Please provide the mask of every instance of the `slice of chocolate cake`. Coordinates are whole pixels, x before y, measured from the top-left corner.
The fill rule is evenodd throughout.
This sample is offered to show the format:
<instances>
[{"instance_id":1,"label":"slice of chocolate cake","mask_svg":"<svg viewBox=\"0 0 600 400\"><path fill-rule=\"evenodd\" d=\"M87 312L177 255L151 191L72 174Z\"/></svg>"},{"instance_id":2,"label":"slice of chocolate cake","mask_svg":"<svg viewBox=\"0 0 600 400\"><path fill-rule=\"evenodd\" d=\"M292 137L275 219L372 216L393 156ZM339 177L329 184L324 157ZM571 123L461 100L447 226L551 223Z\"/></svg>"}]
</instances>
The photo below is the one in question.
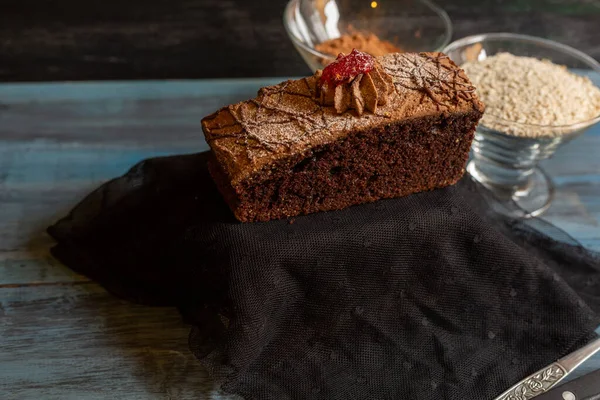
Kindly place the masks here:
<instances>
[{"instance_id":1,"label":"slice of chocolate cake","mask_svg":"<svg viewBox=\"0 0 600 400\"><path fill-rule=\"evenodd\" d=\"M264 221L320 211L337 210L353 205L442 187L456 183L463 174L475 129L484 109L464 72L442 53L406 53L385 55L376 59L354 50L349 56L341 56L323 71L310 77L260 89L257 98L226 107L203 119L202 124L206 139L213 151L209 168L218 187L239 221Z\"/></svg>"}]
</instances>

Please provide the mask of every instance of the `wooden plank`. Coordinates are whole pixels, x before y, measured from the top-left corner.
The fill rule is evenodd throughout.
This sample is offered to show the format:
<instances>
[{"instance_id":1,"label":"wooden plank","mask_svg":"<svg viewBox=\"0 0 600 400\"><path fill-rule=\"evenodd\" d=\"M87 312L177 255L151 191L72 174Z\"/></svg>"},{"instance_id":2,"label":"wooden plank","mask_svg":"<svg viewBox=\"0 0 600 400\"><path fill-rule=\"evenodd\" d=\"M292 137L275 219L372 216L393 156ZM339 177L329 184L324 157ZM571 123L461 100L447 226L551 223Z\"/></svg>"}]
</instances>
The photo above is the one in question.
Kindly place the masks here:
<instances>
[{"instance_id":1,"label":"wooden plank","mask_svg":"<svg viewBox=\"0 0 600 400\"><path fill-rule=\"evenodd\" d=\"M138 306L118 300L95 284L85 283L79 285L7 288L0 289L0 397L4 400L54 399L58 400L91 398L98 399L227 399L214 389L212 381L188 349L187 338L189 327L182 323L176 309Z\"/></svg>"},{"instance_id":2,"label":"wooden plank","mask_svg":"<svg viewBox=\"0 0 600 400\"><path fill-rule=\"evenodd\" d=\"M0 80L12 81L21 80L147 79L228 77L239 76L284 76L306 74L308 69L293 47L284 30L282 16L287 0L254 1L232 0L172 0L168 1L114 0L80 2L73 0L56 0L49 2L34 0L5 0L0 15ZM485 32L517 32L551 38L574 46L600 59L600 44L596 38L600 10L597 1L589 0L478 0L445 0L437 2L447 10L454 24L454 38ZM414 1L393 0L388 3L402 2L404 10L414 6ZM381 2L381 9L387 2Z\"/></svg>"},{"instance_id":3,"label":"wooden plank","mask_svg":"<svg viewBox=\"0 0 600 400\"><path fill-rule=\"evenodd\" d=\"M552 178L556 186L556 197L552 205L543 218L564 230L579 241L583 245L593 250L600 251L600 158L597 153L600 148L600 126L596 125L582 136L558 150L553 158L543 163L543 167Z\"/></svg>"},{"instance_id":4,"label":"wooden plank","mask_svg":"<svg viewBox=\"0 0 600 400\"><path fill-rule=\"evenodd\" d=\"M257 90L266 85L277 84L285 78L238 78L236 79L174 80L119 81L89 82L31 83L5 83L0 86L0 98L5 99L4 108L17 104L34 102L47 104L51 102L75 102L82 101L91 102L103 100L131 100L172 99L179 100L184 99L216 97L219 101L228 96L237 97L240 101L247 96L256 94Z\"/></svg>"},{"instance_id":5,"label":"wooden plank","mask_svg":"<svg viewBox=\"0 0 600 400\"><path fill-rule=\"evenodd\" d=\"M91 142L110 147L132 144L143 147L173 143L174 137L180 142L187 140L196 145L203 143L200 127L201 118L223 106L253 97L261 86L277 83L282 79L271 78L258 80L204 81L198 82L188 81L128 83L113 82L104 84L94 83L62 84L14 84L0 85L0 123L3 141L17 141L40 140L69 142L73 145Z\"/></svg>"}]
</instances>

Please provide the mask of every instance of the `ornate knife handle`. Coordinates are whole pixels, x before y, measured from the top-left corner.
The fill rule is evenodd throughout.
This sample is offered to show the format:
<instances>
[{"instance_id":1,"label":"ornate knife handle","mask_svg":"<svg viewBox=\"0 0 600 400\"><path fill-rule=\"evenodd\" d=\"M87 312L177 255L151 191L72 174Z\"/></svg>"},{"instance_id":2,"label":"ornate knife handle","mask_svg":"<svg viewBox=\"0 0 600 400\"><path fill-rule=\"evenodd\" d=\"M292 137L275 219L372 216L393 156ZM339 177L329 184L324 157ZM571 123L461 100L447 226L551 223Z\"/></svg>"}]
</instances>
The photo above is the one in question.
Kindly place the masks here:
<instances>
[{"instance_id":1,"label":"ornate knife handle","mask_svg":"<svg viewBox=\"0 0 600 400\"><path fill-rule=\"evenodd\" d=\"M550 390L558 384L567 374L567 370L558 363L554 363L544 369L534 373L510 388L494 400L525 400L533 398Z\"/></svg>"},{"instance_id":2,"label":"ornate knife handle","mask_svg":"<svg viewBox=\"0 0 600 400\"><path fill-rule=\"evenodd\" d=\"M493 400L527 400L543 394L556 386L569 374L584 362L600 351L600 338L598 338L576 351L571 353L552 364L534 373L513 386Z\"/></svg>"}]
</instances>

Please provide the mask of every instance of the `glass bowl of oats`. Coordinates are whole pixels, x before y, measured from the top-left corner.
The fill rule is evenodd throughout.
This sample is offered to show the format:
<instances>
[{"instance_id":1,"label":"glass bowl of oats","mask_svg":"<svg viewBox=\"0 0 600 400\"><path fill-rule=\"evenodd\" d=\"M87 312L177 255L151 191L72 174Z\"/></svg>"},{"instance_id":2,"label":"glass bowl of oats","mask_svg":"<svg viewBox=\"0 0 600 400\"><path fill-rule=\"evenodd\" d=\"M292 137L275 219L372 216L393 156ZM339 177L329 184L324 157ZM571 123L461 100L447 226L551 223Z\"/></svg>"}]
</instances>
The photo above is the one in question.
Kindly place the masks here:
<instances>
[{"instance_id":1,"label":"glass bowl of oats","mask_svg":"<svg viewBox=\"0 0 600 400\"><path fill-rule=\"evenodd\" d=\"M539 165L540 161L551 157L562 146L584 133L586 129L600 121L600 64L588 55L571 47L549 40L530 36L507 33L492 33L467 37L456 41L447 46L444 51L451 59L463 68L476 88L479 97L486 105L486 111L476 131L470 160L467 169L471 176L489 189L493 203L501 212L518 217L529 217L539 215L549 208L554 196L554 185L551 179Z\"/></svg>"},{"instance_id":2,"label":"glass bowl of oats","mask_svg":"<svg viewBox=\"0 0 600 400\"><path fill-rule=\"evenodd\" d=\"M284 12L283 20L286 31L294 46L312 71L323 68L336 59L339 53L349 54L354 48L375 56L402 51L440 51L451 41L452 25L450 19L444 10L429 0L290 0Z\"/></svg>"}]
</instances>

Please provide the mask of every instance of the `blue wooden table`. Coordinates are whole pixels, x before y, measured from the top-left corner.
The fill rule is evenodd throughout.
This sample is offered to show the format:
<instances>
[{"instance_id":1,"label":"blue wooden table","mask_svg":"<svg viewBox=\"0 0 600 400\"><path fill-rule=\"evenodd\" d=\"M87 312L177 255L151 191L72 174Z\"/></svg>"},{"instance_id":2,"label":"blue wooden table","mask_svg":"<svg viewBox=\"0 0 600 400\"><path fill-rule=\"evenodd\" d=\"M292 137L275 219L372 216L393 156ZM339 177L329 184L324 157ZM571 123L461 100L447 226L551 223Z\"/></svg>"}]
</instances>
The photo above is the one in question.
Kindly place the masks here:
<instances>
[{"instance_id":1,"label":"blue wooden table","mask_svg":"<svg viewBox=\"0 0 600 400\"><path fill-rule=\"evenodd\" d=\"M207 148L200 129L200 119L220 106L253 96L259 87L281 80L263 79L259 80L179 81L116 83L0 84L0 399L224 399L186 347L188 330L174 309L137 306L114 298L97 285L61 265L48 254L52 241L44 232L46 227L64 214L89 191L108 179L123 173L137 161L152 156L203 151ZM562 228L588 247L600 251L600 125L561 150L545 167L557 183L557 196L545 218ZM582 366L580 373L600 368L600 357Z\"/></svg>"}]
</instances>

